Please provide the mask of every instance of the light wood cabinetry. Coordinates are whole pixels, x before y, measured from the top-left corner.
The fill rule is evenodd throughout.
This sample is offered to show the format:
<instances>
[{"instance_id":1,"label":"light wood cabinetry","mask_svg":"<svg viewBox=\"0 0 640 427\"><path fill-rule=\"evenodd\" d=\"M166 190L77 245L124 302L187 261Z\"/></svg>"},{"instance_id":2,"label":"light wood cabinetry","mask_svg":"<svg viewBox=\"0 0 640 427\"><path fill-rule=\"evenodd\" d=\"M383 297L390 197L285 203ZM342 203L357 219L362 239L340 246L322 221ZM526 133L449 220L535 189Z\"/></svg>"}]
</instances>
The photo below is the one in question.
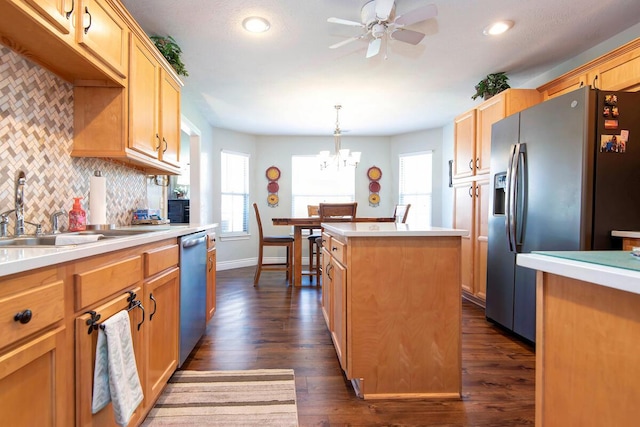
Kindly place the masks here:
<instances>
[{"instance_id":1,"label":"light wood cabinetry","mask_svg":"<svg viewBox=\"0 0 640 427\"><path fill-rule=\"evenodd\" d=\"M34 273L22 274L6 279L0 279L0 418L11 425L24 426L68 426L71 422L68 409L70 395L72 390L68 382L69 374L68 369L70 355L65 346L64 305L64 294L63 283L57 276L55 267ZM28 398L33 395L37 389L37 398Z\"/></svg>"},{"instance_id":2,"label":"light wood cabinetry","mask_svg":"<svg viewBox=\"0 0 640 427\"><path fill-rule=\"evenodd\" d=\"M640 247L640 238L623 238L622 249L622 250L627 251L631 251L635 247Z\"/></svg>"},{"instance_id":3,"label":"light wood cabinetry","mask_svg":"<svg viewBox=\"0 0 640 427\"><path fill-rule=\"evenodd\" d=\"M459 397L461 390L461 359L460 240L459 236L417 237L344 237L325 230L323 248L323 312L342 367L347 378L351 380L357 393L364 398Z\"/></svg>"},{"instance_id":4,"label":"light wood cabinetry","mask_svg":"<svg viewBox=\"0 0 640 427\"><path fill-rule=\"evenodd\" d=\"M494 123L510 115L514 114L540 102L543 98L538 91L529 89L508 89L488 99L475 108L457 116L454 122L454 228L469 230L470 234L462 239L462 287L465 297L484 307L486 288L486 266L488 239L487 229L488 219L488 195L482 198L482 193L488 191L488 178L490 170L491 146L491 130Z\"/></svg>"},{"instance_id":5,"label":"light wood cabinetry","mask_svg":"<svg viewBox=\"0 0 640 427\"><path fill-rule=\"evenodd\" d=\"M640 38L638 38L561 76L537 88L543 95L545 100L558 96L586 85L602 90L621 91L640 91Z\"/></svg>"},{"instance_id":6,"label":"light wood cabinetry","mask_svg":"<svg viewBox=\"0 0 640 427\"><path fill-rule=\"evenodd\" d=\"M207 237L207 292L206 296L207 302L206 308L207 312L207 322L211 319L215 313L216 309L216 240L215 233L210 233Z\"/></svg>"},{"instance_id":7,"label":"light wood cabinetry","mask_svg":"<svg viewBox=\"0 0 640 427\"><path fill-rule=\"evenodd\" d=\"M72 27L71 19L75 5L72 0L23 0L26 6L31 7L35 13L41 17L57 29L62 34L70 34Z\"/></svg>"},{"instance_id":8,"label":"light wood cabinetry","mask_svg":"<svg viewBox=\"0 0 640 427\"><path fill-rule=\"evenodd\" d=\"M148 311L148 317L145 349L146 363L146 384L144 388L145 400L145 407L150 408L156 400L178 365L179 305L179 250L178 245L173 244L145 252L145 268L144 305Z\"/></svg>"},{"instance_id":9,"label":"light wood cabinetry","mask_svg":"<svg viewBox=\"0 0 640 427\"><path fill-rule=\"evenodd\" d=\"M486 298L486 273L488 242L488 218L489 208L488 204L490 187L488 178L482 180L462 182L454 185L454 228L468 230L470 234L462 237L461 249L462 253L462 263L461 268L462 288L464 295L482 307Z\"/></svg>"},{"instance_id":10,"label":"light wood cabinetry","mask_svg":"<svg viewBox=\"0 0 640 427\"><path fill-rule=\"evenodd\" d=\"M121 78L127 78L128 52L127 48L129 29L115 4L107 0L73 0L78 2L75 13L76 21L76 42L94 57L112 70Z\"/></svg>"},{"instance_id":11,"label":"light wood cabinetry","mask_svg":"<svg viewBox=\"0 0 640 427\"><path fill-rule=\"evenodd\" d=\"M512 114L516 113L540 102L543 98L538 91L530 89L508 89L488 99L475 108L456 117L454 121L454 162L453 179L460 179L489 173L491 148L491 128L492 124Z\"/></svg>"}]
</instances>

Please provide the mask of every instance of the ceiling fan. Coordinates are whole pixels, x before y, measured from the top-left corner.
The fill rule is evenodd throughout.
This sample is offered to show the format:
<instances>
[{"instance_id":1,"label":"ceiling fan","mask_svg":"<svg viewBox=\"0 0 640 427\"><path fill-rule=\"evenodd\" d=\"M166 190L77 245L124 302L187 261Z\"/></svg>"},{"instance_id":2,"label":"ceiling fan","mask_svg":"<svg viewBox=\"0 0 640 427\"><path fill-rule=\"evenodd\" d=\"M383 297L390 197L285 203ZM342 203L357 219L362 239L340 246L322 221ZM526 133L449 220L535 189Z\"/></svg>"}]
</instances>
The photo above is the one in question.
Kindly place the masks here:
<instances>
[{"instance_id":1,"label":"ceiling fan","mask_svg":"<svg viewBox=\"0 0 640 427\"><path fill-rule=\"evenodd\" d=\"M416 45L425 37L424 33L404 28L408 26L430 19L437 16L437 7L432 4L415 9L399 16L395 15L395 0L372 0L363 5L361 12L361 22L332 17L328 18L328 22L333 23L363 28L364 32L358 36L350 37L329 47L333 49L340 47L357 40L370 37L366 58L370 58L380 53L382 42L385 35L392 39Z\"/></svg>"}]
</instances>

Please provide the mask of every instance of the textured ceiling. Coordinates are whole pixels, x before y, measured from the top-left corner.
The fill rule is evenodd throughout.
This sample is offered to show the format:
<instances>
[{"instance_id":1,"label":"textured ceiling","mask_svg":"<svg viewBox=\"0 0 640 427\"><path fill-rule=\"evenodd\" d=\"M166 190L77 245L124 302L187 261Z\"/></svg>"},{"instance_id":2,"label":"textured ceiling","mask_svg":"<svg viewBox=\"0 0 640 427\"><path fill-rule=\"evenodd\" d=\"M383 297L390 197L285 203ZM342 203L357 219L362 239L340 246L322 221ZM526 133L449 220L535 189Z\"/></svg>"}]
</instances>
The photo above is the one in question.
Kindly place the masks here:
<instances>
[{"instance_id":1,"label":"textured ceiling","mask_svg":"<svg viewBox=\"0 0 640 427\"><path fill-rule=\"evenodd\" d=\"M122 0L125 5L149 35L172 35L180 45L189 76L184 78L184 94L194 100L211 125L252 134L293 135L330 135L335 125L335 104L341 104L340 127L353 135L391 135L443 126L459 113L479 103L470 99L476 83L488 73L507 71L512 87L521 86L545 70L594 46L620 32L640 22L640 0L395 0L398 15L428 4L436 4L438 17L409 27L426 34L425 38L416 46L396 41L389 42L386 61L383 54L365 60L367 41L359 40L337 49L327 47L361 32L359 28L327 23L330 16L359 22L361 6L368 0L144 0ZM241 28L242 19L252 15L263 16L271 22L271 30L261 35L249 34ZM515 20L515 26L503 36L490 38L481 33L485 26L498 19Z\"/></svg>"}]
</instances>

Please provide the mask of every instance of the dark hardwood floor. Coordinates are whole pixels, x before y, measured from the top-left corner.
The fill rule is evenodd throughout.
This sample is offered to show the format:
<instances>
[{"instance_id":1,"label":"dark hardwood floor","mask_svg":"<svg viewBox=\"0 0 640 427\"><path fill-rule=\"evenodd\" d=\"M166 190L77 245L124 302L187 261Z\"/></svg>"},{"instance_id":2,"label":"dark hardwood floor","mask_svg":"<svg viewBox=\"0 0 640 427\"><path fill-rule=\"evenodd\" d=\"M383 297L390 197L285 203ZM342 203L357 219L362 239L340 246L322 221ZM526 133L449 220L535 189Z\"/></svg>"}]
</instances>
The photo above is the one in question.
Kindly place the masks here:
<instances>
[{"instance_id":1,"label":"dark hardwood floor","mask_svg":"<svg viewBox=\"0 0 640 427\"><path fill-rule=\"evenodd\" d=\"M485 320L483 309L463 300L463 344L462 400L363 400L357 397L342 372L320 309L321 288L305 284L300 289L287 286L282 272L267 272L262 274L259 287L253 288L254 267L217 272L217 310L204 336L182 369L203 370L234 370L268 368L293 368L295 372L300 426L534 426L534 394L535 360L533 349L528 345L513 339Z\"/></svg>"}]
</instances>

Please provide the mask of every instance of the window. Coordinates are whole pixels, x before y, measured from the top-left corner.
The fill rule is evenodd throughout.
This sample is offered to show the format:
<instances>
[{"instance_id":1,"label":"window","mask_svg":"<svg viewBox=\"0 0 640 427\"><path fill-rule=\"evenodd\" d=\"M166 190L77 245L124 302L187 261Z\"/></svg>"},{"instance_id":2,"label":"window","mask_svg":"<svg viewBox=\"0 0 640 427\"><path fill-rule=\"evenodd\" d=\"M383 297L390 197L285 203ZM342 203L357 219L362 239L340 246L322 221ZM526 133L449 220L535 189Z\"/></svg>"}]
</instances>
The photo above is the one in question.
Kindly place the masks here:
<instances>
[{"instance_id":1,"label":"window","mask_svg":"<svg viewBox=\"0 0 640 427\"><path fill-rule=\"evenodd\" d=\"M247 154L224 151L221 154L221 234L229 236L232 235L243 235L248 234L249 204L249 155Z\"/></svg>"},{"instance_id":2,"label":"window","mask_svg":"<svg viewBox=\"0 0 640 427\"><path fill-rule=\"evenodd\" d=\"M319 163L316 156L292 156L292 217L307 217L307 205L317 205L322 202L353 202L355 198L355 169L351 167L343 167L339 169L331 167L320 171Z\"/></svg>"},{"instance_id":3,"label":"window","mask_svg":"<svg viewBox=\"0 0 640 427\"><path fill-rule=\"evenodd\" d=\"M432 193L432 152L404 154L399 156L399 204L411 204L407 221L410 225L418 227L431 225Z\"/></svg>"}]
</instances>

